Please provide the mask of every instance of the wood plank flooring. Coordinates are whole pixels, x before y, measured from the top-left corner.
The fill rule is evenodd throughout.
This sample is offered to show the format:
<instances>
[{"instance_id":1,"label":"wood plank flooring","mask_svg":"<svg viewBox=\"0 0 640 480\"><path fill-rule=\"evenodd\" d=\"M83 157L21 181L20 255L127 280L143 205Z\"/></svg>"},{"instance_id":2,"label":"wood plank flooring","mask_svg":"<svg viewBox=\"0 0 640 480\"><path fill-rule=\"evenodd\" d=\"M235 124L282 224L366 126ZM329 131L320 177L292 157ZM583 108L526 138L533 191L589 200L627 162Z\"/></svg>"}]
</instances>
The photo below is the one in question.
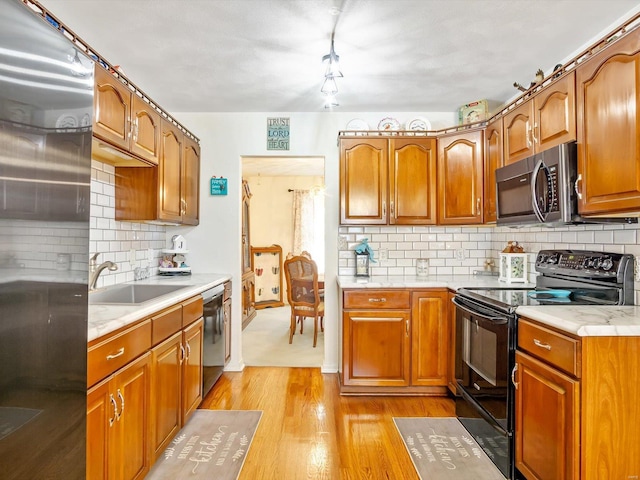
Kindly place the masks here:
<instances>
[{"instance_id":1,"label":"wood plank flooring","mask_svg":"<svg viewBox=\"0 0 640 480\"><path fill-rule=\"evenodd\" d=\"M242 372L225 372L199 408L239 410L263 410L263 415L238 480L296 479L366 480L389 479L415 480L419 478L392 420L393 417L455 417L454 402L448 397L359 397L339 396L338 374L322 374L319 368L248 367Z\"/></svg>"}]
</instances>

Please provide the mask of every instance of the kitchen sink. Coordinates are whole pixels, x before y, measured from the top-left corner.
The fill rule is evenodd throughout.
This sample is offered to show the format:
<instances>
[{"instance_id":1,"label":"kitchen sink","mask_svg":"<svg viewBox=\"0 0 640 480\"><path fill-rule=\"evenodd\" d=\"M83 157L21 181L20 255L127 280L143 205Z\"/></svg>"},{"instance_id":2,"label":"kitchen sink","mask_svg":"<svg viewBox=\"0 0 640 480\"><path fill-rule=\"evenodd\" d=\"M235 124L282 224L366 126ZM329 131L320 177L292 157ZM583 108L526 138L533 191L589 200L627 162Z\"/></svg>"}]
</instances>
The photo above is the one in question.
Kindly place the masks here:
<instances>
[{"instance_id":1,"label":"kitchen sink","mask_svg":"<svg viewBox=\"0 0 640 480\"><path fill-rule=\"evenodd\" d=\"M139 285L134 284L110 287L102 290L89 293L89 304L110 304L133 305L138 305L157 298L164 295L189 287L184 285Z\"/></svg>"}]
</instances>

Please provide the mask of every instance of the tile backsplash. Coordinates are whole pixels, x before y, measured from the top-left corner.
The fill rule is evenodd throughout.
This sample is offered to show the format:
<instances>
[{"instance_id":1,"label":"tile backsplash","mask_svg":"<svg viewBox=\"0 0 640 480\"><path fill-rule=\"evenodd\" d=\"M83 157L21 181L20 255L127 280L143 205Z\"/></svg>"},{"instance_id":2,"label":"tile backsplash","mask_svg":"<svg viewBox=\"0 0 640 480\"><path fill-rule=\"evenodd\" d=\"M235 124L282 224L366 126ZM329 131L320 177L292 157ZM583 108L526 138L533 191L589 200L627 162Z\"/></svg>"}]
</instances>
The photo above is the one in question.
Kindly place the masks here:
<instances>
[{"instance_id":1,"label":"tile backsplash","mask_svg":"<svg viewBox=\"0 0 640 480\"><path fill-rule=\"evenodd\" d=\"M506 227L441 227L409 226L351 227L343 226L339 228L339 275L353 275L355 271L354 247L365 237L374 252L377 263L370 263L372 276L398 275L416 275L416 258L429 258L429 274L436 275L472 274L478 270L485 270L485 262L492 261L497 270L499 254L511 239L520 243L529 254L529 276L531 281L535 281L536 272L534 267L535 253L542 249L573 249L603 251L632 254L635 258L640 256L640 226L619 224L584 224L557 228L537 227L512 228ZM640 282L635 282L635 303L640 304Z\"/></svg>"},{"instance_id":2,"label":"tile backsplash","mask_svg":"<svg viewBox=\"0 0 640 480\"><path fill-rule=\"evenodd\" d=\"M159 261L162 255L162 249L167 248L166 241L166 226L142 223L115 221L115 168L108 164L92 160L90 224L89 245L90 256L99 251L98 264L108 260L115 262L118 266L118 270L113 272L105 269L98 280L97 288L101 287L134 280L134 271L136 267L150 267L151 275L157 274Z\"/></svg>"}]
</instances>

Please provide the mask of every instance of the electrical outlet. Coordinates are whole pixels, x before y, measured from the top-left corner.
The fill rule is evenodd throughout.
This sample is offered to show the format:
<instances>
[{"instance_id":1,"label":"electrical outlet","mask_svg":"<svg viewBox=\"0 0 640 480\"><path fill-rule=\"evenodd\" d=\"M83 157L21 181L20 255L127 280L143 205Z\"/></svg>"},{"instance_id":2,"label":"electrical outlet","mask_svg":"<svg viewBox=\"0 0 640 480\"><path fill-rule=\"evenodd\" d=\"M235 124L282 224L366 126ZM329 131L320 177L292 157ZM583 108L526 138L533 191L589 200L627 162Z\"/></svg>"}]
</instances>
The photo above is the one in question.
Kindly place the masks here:
<instances>
[{"instance_id":1,"label":"electrical outlet","mask_svg":"<svg viewBox=\"0 0 640 480\"><path fill-rule=\"evenodd\" d=\"M455 257L456 259L461 261L465 259L466 258L465 251L462 249L457 249L455 252Z\"/></svg>"},{"instance_id":2,"label":"electrical outlet","mask_svg":"<svg viewBox=\"0 0 640 480\"><path fill-rule=\"evenodd\" d=\"M388 260L388 249L380 249L379 251L380 259L381 261L385 261Z\"/></svg>"},{"instance_id":3,"label":"electrical outlet","mask_svg":"<svg viewBox=\"0 0 640 480\"><path fill-rule=\"evenodd\" d=\"M338 235L338 249L341 250L345 250L348 248L347 237L343 235Z\"/></svg>"}]
</instances>

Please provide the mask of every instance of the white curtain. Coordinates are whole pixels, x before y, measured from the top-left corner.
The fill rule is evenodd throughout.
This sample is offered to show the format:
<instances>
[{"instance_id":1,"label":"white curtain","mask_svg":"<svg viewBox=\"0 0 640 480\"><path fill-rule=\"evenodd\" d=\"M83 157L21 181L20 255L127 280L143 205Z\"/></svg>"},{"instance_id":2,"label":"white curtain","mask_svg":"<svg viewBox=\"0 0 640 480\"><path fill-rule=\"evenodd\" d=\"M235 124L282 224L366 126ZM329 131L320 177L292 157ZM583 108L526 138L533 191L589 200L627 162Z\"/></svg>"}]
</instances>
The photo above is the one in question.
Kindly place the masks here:
<instances>
[{"instance_id":1,"label":"white curtain","mask_svg":"<svg viewBox=\"0 0 640 480\"><path fill-rule=\"evenodd\" d=\"M321 189L313 190L294 190L293 195L293 253L297 255L304 251L308 251L318 266L319 273L324 273L324 196Z\"/></svg>"}]
</instances>

